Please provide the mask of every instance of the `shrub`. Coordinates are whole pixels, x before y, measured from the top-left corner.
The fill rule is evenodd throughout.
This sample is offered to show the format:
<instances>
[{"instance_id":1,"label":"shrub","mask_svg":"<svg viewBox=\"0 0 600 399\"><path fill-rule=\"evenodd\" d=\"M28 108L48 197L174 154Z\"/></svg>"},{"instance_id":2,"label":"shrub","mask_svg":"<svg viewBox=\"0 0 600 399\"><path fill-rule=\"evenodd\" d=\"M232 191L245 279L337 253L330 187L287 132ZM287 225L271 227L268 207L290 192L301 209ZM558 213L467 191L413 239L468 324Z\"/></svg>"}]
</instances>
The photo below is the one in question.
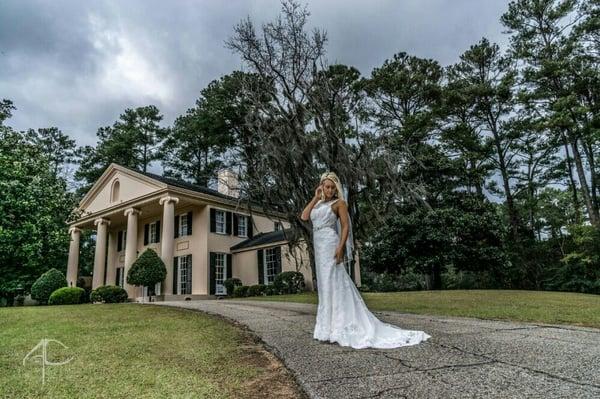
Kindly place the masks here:
<instances>
[{"instance_id":1,"label":"shrub","mask_svg":"<svg viewBox=\"0 0 600 399\"><path fill-rule=\"evenodd\" d=\"M264 295L266 287L266 285L262 284L256 284L251 286L250 286L248 290L248 296L260 296Z\"/></svg>"},{"instance_id":2,"label":"shrub","mask_svg":"<svg viewBox=\"0 0 600 399\"><path fill-rule=\"evenodd\" d=\"M269 284L271 285L266 285L265 291L265 295L269 296L281 294L273 284Z\"/></svg>"},{"instance_id":3,"label":"shrub","mask_svg":"<svg viewBox=\"0 0 600 399\"><path fill-rule=\"evenodd\" d=\"M234 290L236 286L240 286L243 285L240 279L238 278L228 278L224 280L223 284L225 287L228 294L228 295L233 296Z\"/></svg>"},{"instance_id":4,"label":"shrub","mask_svg":"<svg viewBox=\"0 0 600 399\"><path fill-rule=\"evenodd\" d=\"M273 284L278 292L282 294L294 294L303 292L305 289L304 275L300 272L294 271L285 271L276 275Z\"/></svg>"},{"instance_id":5,"label":"shrub","mask_svg":"<svg viewBox=\"0 0 600 399\"><path fill-rule=\"evenodd\" d=\"M165 279L167 274L166 267L163 261L153 249L148 248L135 260L128 272L127 277L127 283L132 285L153 287L156 283L161 282Z\"/></svg>"},{"instance_id":6,"label":"shrub","mask_svg":"<svg viewBox=\"0 0 600 399\"><path fill-rule=\"evenodd\" d=\"M387 273L388 272L379 273L367 270L361 270L361 284L360 291L367 292L385 292L404 291L419 290L424 289L426 285L424 276L418 273L411 271L406 271L399 274Z\"/></svg>"},{"instance_id":7,"label":"shrub","mask_svg":"<svg viewBox=\"0 0 600 399\"><path fill-rule=\"evenodd\" d=\"M91 292L90 298L91 302L117 303L123 302L127 302L128 296L126 290L118 286L113 286L109 285L99 287Z\"/></svg>"},{"instance_id":8,"label":"shrub","mask_svg":"<svg viewBox=\"0 0 600 399\"><path fill-rule=\"evenodd\" d=\"M249 286L242 285L240 286L236 286L234 289L233 296L236 297L244 297L248 296L248 292Z\"/></svg>"},{"instance_id":9,"label":"shrub","mask_svg":"<svg viewBox=\"0 0 600 399\"><path fill-rule=\"evenodd\" d=\"M34 283L31 288L31 297L42 304L47 304L48 301L51 294L58 289L67 286L67 282L64 274L55 268L52 268L40 276Z\"/></svg>"},{"instance_id":10,"label":"shrub","mask_svg":"<svg viewBox=\"0 0 600 399\"><path fill-rule=\"evenodd\" d=\"M83 298L85 294L85 289L78 287L63 287L54 291L50 296L48 303L50 305L62 305L77 304L81 303Z\"/></svg>"}]
</instances>

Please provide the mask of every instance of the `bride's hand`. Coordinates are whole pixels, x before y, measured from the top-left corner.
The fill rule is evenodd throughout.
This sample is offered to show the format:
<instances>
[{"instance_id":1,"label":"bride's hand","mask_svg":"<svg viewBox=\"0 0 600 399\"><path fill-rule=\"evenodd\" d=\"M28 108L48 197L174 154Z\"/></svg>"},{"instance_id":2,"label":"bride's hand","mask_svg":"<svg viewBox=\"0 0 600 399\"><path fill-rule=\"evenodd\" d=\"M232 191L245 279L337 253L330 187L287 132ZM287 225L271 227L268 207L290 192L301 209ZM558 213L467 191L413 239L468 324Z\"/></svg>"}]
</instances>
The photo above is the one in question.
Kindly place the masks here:
<instances>
[{"instance_id":1,"label":"bride's hand","mask_svg":"<svg viewBox=\"0 0 600 399\"><path fill-rule=\"evenodd\" d=\"M320 198L321 194L323 190L322 184L319 184L319 187L318 185L315 191L315 196L316 198Z\"/></svg>"},{"instance_id":2,"label":"bride's hand","mask_svg":"<svg viewBox=\"0 0 600 399\"><path fill-rule=\"evenodd\" d=\"M344 248L339 246L336 249L335 254L336 264L338 264L342 262L343 260L344 252Z\"/></svg>"}]
</instances>

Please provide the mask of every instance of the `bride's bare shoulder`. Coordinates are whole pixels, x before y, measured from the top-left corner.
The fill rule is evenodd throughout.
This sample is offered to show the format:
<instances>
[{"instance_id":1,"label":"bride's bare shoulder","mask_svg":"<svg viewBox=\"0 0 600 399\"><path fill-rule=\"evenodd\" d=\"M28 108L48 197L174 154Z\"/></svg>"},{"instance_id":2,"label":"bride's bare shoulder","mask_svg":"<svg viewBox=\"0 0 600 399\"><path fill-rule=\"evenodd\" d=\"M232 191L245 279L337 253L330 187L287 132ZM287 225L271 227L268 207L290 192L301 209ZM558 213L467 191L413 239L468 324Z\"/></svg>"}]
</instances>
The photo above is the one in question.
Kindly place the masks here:
<instances>
[{"instance_id":1,"label":"bride's bare shoulder","mask_svg":"<svg viewBox=\"0 0 600 399\"><path fill-rule=\"evenodd\" d=\"M346 209L347 211L347 204L344 199L341 198L337 200L332 204L332 210L334 210L337 215L339 209Z\"/></svg>"}]
</instances>

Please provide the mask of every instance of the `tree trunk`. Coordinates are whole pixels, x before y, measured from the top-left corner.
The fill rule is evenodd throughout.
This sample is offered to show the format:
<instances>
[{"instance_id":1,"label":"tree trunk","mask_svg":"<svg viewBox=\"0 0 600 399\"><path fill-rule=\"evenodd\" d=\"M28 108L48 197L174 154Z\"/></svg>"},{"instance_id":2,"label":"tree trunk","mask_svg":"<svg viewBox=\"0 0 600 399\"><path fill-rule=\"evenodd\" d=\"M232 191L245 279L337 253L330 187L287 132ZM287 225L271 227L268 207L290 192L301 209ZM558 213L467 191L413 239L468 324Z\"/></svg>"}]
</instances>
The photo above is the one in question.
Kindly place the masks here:
<instances>
[{"instance_id":1,"label":"tree trunk","mask_svg":"<svg viewBox=\"0 0 600 399\"><path fill-rule=\"evenodd\" d=\"M585 172L576 139L572 139L570 144L572 149L577 172L580 183L582 193L588 214L591 224L595 226L599 226L600 219L598 215L595 211L592 202L588 186L587 185L587 179L585 175Z\"/></svg>"}]
</instances>

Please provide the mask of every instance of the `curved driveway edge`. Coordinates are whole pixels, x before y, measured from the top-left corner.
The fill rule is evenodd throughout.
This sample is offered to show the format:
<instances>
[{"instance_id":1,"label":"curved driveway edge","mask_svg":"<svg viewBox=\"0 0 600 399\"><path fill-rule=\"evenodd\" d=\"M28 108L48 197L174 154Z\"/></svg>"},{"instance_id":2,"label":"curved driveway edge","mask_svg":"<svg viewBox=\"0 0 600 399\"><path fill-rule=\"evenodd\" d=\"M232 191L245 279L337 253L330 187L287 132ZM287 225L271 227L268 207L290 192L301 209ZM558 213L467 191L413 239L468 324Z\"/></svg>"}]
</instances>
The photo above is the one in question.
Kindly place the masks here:
<instances>
[{"instance_id":1,"label":"curved driveway edge","mask_svg":"<svg viewBox=\"0 0 600 399\"><path fill-rule=\"evenodd\" d=\"M238 300L226 299L177 302L155 302L150 305L170 306L201 311L222 316L247 326L263 341L268 349L277 356L294 375L310 398L463 398L474 397L497 398L545 397L560 398L600 398L600 329L527 323L506 322L467 318L416 315L393 312L373 312L379 319L403 328L423 330L433 337L419 345L390 349L355 349L318 341L312 338L317 305L285 302Z\"/></svg>"}]
</instances>

